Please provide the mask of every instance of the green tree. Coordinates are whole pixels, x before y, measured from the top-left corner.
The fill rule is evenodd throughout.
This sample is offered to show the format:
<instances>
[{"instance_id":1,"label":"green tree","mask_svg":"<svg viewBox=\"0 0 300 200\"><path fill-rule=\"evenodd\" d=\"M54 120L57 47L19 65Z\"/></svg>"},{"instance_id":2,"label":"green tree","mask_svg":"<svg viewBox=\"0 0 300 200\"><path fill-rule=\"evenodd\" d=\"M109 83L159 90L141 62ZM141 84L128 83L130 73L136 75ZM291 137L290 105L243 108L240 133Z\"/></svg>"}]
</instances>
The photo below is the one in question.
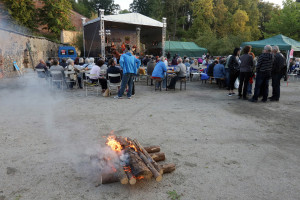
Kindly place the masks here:
<instances>
[{"instance_id":1,"label":"green tree","mask_svg":"<svg viewBox=\"0 0 300 200\"><path fill-rule=\"evenodd\" d=\"M40 11L41 21L42 25L47 25L47 29L52 33L56 36L58 39L62 30L71 30L74 28L70 22L70 18L72 6L69 0L59 0L61 1L53 0L43 0L45 5L44 6Z\"/></svg>"},{"instance_id":2,"label":"green tree","mask_svg":"<svg viewBox=\"0 0 300 200\"><path fill-rule=\"evenodd\" d=\"M94 10L94 11L98 13L99 9L104 9L105 16L106 15L108 15L115 14L120 8L119 4L115 4L114 1L115 0L92 0L90 1L91 5L91 6Z\"/></svg>"},{"instance_id":3,"label":"green tree","mask_svg":"<svg viewBox=\"0 0 300 200\"><path fill-rule=\"evenodd\" d=\"M32 29L30 30L35 30L37 27L37 16L35 8L32 0L3 0L7 9L9 13L18 24L26 27Z\"/></svg>"},{"instance_id":4,"label":"green tree","mask_svg":"<svg viewBox=\"0 0 300 200\"><path fill-rule=\"evenodd\" d=\"M287 0L283 2L284 6L282 10L280 10L278 14L274 13L273 13L272 17L269 22L265 23L266 30L265 34L267 37L279 34L282 34L292 38L296 40L300 40L300 3L291 0Z\"/></svg>"},{"instance_id":5,"label":"green tree","mask_svg":"<svg viewBox=\"0 0 300 200\"><path fill-rule=\"evenodd\" d=\"M126 9L122 10L120 10L119 13L120 14L132 13L128 10Z\"/></svg>"},{"instance_id":6,"label":"green tree","mask_svg":"<svg viewBox=\"0 0 300 200\"><path fill-rule=\"evenodd\" d=\"M74 1L76 0L71 0L69 1L73 4L72 5L73 10L77 12L86 17L91 18L92 14L94 11L92 7L92 4L88 1L90 0L80 0Z\"/></svg>"},{"instance_id":7,"label":"green tree","mask_svg":"<svg viewBox=\"0 0 300 200\"><path fill-rule=\"evenodd\" d=\"M149 3L148 0L133 0L133 3L130 4L130 11L138 13L145 15L147 15L148 17L149 13L149 6L148 8Z\"/></svg>"},{"instance_id":8,"label":"green tree","mask_svg":"<svg viewBox=\"0 0 300 200\"><path fill-rule=\"evenodd\" d=\"M259 24L261 33L263 37L260 39L264 39L264 32L266 32L265 24L269 22L271 19L273 14L278 15L279 13L280 7L278 6L276 6L272 3L261 1L258 3L259 15L260 19L259 20Z\"/></svg>"}]
</instances>

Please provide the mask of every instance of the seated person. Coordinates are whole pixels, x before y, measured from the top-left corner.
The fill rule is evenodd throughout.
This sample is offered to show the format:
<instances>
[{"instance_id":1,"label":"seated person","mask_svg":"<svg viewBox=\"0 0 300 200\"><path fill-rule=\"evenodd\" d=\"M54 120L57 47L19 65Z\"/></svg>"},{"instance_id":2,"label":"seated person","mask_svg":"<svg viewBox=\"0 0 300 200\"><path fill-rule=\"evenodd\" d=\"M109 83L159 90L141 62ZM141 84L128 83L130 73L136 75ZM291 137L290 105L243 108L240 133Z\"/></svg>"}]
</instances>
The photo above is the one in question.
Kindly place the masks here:
<instances>
[{"instance_id":1,"label":"seated person","mask_svg":"<svg viewBox=\"0 0 300 200\"><path fill-rule=\"evenodd\" d=\"M45 62L43 62L45 61L41 59L39 64L34 68L37 69L44 69L44 72L38 72L38 76L41 78L43 78L47 77L49 72L48 73L48 69Z\"/></svg>"},{"instance_id":2,"label":"seated person","mask_svg":"<svg viewBox=\"0 0 300 200\"><path fill-rule=\"evenodd\" d=\"M116 67L116 61L114 59L110 59L108 63L109 67L107 70L107 80L109 80L111 84L112 83L119 83L121 82L121 78L122 74L120 68ZM120 77L109 77L108 74L120 74Z\"/></svg>"},{"instance_id":3,"label":"seated person","mask_svg":"<svg viewBox=\"0 0 300 200\"><path fill-rule=\"evenodd\" d=\"M220 82L222 83L220 84L224 86L225 81L224 83L224 81L226 76L225 67L224 65L225 61L223 60L221 60L219 64L217 64L214 66L213 75L216 80L217 78L217 82L221 81Z\"/></svg>"},{"instance_id":4,"label":"seated person","mask_svg":"<svg viewBox=\"0 0 300 200\"><path fill-rule=\"evenodd\" d=\"M66 59L64 58L63 57L62 62L60 65L61 66L64 68L66 68L68 64L66 63Z\"/></svg>"},{"instance_id":5,"label":"seated person","mask_svg":"<svg viewBox=\"0 0 300 200\"><path fill-rule=\"evenodd\" d=\"M59 61L56 59L54 59L53 62L53 64L50 69L50 72L56 71L60 71L62 73L58 74L55 74L55 75L51 73L51 75L54 81L55 80L62 80L63 82L64 78L64 69L63 67L59 65ZM59 85L61 84L57 83L58 88L61 86Z\"/></svg>"},{"instance_id":6,"label":"seated person","mask_svg":"<svg viewBox=\"0 0 300 200\"><path fill-rule=\"evenodd\" d=\"M167 73L167 69L165 63L162 61L164 61L164 57L160 57L162 58L159 58L159 62L156 65L152 73L152 79L164 79L164 75L166 71ZM157 88L160 86L158 85L154 86Z\"/></svg>"},{"instance_id":7,"label":"seated person","mask_svg":"<svg viewBox=\"0 0 300 200\"><path fill-rule=\"evenodd\" d=\"M207 73L208 76L213 77L214 68L215 66L218 62L216 59L213 63L208 66Z\"/></svg>"},{"instance_id":8,"label":"seated person","mask_svg":"<svg viewBox=\"0 0 300 200\"><path fill-rule=\"evenodd\" d=\"M74 71L78 74L76 75L77 74L75 74L77 77L78 83L80 88L82 89L82 87L81 80L82 80L81 76L77 75L80 74L79 73L79 70L76 68L74 63L75 63L72 59L68 59L67 62L68 66L64 69L67 71ZM72 81L69 86L69 88L71 88L72 89L74 84ZM70 80L74 80L74 77L71 76L67 78Z\"/></svg>"},{"instance_id":9,"label":"seated person","mask_svg":"<svg viewBox=\"0 0 300 200\"><path fill-rule=\"evenodd\" d=\"M187 58L186 57L184 65L188 68L189 68L191 64L189 63L189 59Z\"/></svg>"},{"instance_id":10,"label":"seated person","mask_svg":"<svg viewBox=\"0 0 300 200\"><path fill-rule=\"evenodd\" d=\"M152 59L147 63L147 74L148 76L152 76L153 71L156 65L155 57L150 58ZM153 81L151 78L151 85L153 85Z\"/></svg>"},{"instance_id":11,"label":"seated person","mask_svg":"<svg viewBox=\"0 0 300 200\"><path fill-rule=\"evenodd\" d=\"M178 80L186 78L186 74L187 70L186 66L182 63L182 59L180 58L178 58L177 61L178 62L178 66L176 67L175 72L177 75L171 79L171 81L168 87L168 89L175 89L176 83Z\"/></svg>"},{"instance_id":12,"label":"seated person","mask_svg":"<svg viewBox=\"0 0 300 200\"><path fill-rule=\"evenodd\" d=\"M101 78L100 76L100 72L101 70L99 66L101 66L105 63L104 62L103 60L99 60L97 63L97 65L93 65L92 70L91 68L90 74L94 75L92 76L90 76L90 81L91 79L92 83L97 83L99 81L101 85L102 89L102 93L103 92L107 89L107 83L106 79Z\"/></svg>"}]
</instances>

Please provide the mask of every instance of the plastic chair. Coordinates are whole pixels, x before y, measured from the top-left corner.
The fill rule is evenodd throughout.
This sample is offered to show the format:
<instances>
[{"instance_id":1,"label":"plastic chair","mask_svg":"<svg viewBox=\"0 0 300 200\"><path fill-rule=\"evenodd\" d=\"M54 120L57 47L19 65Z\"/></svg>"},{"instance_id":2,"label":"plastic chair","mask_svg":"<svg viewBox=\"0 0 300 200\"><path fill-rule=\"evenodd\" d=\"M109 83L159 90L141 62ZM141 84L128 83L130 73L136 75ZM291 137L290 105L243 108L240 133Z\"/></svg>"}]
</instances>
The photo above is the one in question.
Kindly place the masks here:
<instances>
[{"instance_id":1,"label":"plastic chair","mask_svg":"<svg viewBox=\"0 0 300 200\"><path fill-rule=\"evenodd\" d=\"M60 71L52 71L50 72L52 77L51 83L51 87L53 90L53 86L56 82L57 86L59 86L63 91L63 81L64 81L62 72Z\"/></svg>"},{"instance_id":2,"label":"plastic chair","mask_svg":"<svg viewBox=\"0 0 300 200\"><path fill-rule=\"evenodd\" d=\"M94 89L96 88L97 93L96 93L98 97L99 92L99 88L100 82L99 84L99 80L98 78L96 83L93 83L90 81L91 77L95 77L98 75L94 74L85 73L86 80L84 80L84 87L86 92L86 96L88 96L88 89L92 89L90 88Z\"/></svg>"},{"instance_id":3,"label":"plastic chair","mask_svg":"<svg viewBox=\"0 0 300 200\"><path fill-rule=\"evenodd\" d=\"M110 82L110 78L115 78L120 77L120 81L121 79L121 75L120 73L116 74L114 74L108 73L108 86L110 93L113 91L114 91L118 92L121 85L121 81L118 83L112 83Z\"/></svg>"}]
</instances>

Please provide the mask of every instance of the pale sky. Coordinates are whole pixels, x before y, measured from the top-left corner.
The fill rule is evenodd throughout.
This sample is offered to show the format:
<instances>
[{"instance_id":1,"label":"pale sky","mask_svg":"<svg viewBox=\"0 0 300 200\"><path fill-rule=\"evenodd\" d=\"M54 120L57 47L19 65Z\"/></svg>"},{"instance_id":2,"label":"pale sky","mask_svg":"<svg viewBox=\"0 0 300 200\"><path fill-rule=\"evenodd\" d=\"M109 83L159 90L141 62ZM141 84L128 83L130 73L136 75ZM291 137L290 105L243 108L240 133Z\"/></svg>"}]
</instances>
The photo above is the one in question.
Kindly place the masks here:
<instances>
[{"instance_id":1,"label":"pale sky","mask_svg":"<svg viewBox=\"0 0 300 200\"><path fill-rule=\"evenodd\" d=\"M133 0L115 0L115 3L120 5L121 9L121 10L128 9L129 9L129 4L133 2ZM278 5L282 6L282 0L265 0L263 1L268 1L272 3L278 4Z\"/></svg>"}]
</instances>

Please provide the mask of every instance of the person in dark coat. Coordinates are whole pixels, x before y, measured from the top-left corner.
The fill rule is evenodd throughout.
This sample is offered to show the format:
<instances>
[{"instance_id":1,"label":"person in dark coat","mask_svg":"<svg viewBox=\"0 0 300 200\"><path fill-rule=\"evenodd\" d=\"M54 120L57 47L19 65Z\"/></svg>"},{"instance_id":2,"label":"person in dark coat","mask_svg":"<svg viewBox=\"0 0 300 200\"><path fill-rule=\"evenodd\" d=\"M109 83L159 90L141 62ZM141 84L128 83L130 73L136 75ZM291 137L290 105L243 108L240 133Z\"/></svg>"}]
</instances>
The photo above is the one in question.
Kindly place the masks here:
<instances>
[{"instance_id":1,"label":"person in dark coat","mask_svg":"<svg viewBox=\"0 0 300 200\"><path fill-rule=\"evenodd\" d=\"M259 56L256 69L257 73L255 87L254 95L253 96L249 101L252 102L256 102L258 101L258 97L260 93L260 91L261 89L263 93L263 97L262 102L266 102L268 97L269 85L269 80L271 77L272 68L273 68L274 57L272 53L272 48L270 45L266 45L264 48L264 53Z\"/></svg>"},{"instance_id":2,"label":"person in dark coat","mask_svg":"<svg viewBox=\"0 0 300 200\"><path fill-rule=\"evenodd\" d=\"M216 59L213 63L208 66L207 73L208 76L213 77L214 69L215 65L219 63L218 62Z\"/></svg>"},{"instance_id":3,"label":"person in dark coat","mask_svg":"<svg viewBox=\"0 0 300 200\"><path fill-rule=\"evenodd\" d=\"M272 93L272 97L269 98L271 102L272 101L279 101L280 95L280 82L281 78L285 75L287 71L287 67L285 61L286 60L284 56L281 54L278 46L273 46L274 62L273 61L272 76L272 87L273 91Z\"/></svg>"},{"instance_id":4,"label":"person in dark coat","mask_svg":"<svg viewBox=\"0 0 300 200\"><path fill-rule=\"evenodd\" d=\"M229 92L228 96L231 96L235 94L234 91L234 86L235 82L239 75L240 71L239 57L240 53L240 48L235 48L233 54L229 59L228 64L230 81L229 82Z\"/></svg>"},{"instance_id":5,"label":"person in dark coat","mask_svg":"<svg viewBox=\"0 0 300 200\"><path fill-rule=\"evenodd\" d=\"M108 80L112 83L120 83L121 81L122 75L120 68L116 67L116 63L114 59L110 59L108 63L109 67L107 70L107 80ZM120 74L121 76L119 77L110 77L109 79L108 74Z\"/></svg>"},{"instance_id":6,"label":"person in dark coat","mask_svg":"<svg viewBox=\"0 0 300 200\"><path fill-rule=\"evenodd\" d=\"M253 58L249 53L251 52L251 46L245 46L243 50L243 54L240 58L241 62L240 67L240 76L239 90L239 96L240 100L242 98L245 100L247 100L247 96L248 84L251 76L253 72L254 65Z\"/></svg>"},{"instance_id":7,"label":"person in dark coat","mask_svg":"<svg viewBox=\"0 0 300 200\"><path fill-rule=\"evenodd\" d=\"M40 63L34 68L37 69L44 69L44 72L38 72L38 76L41 78L44 78L48 76L49 74L48 68L46 66L46 62L45 64L44 60L40 60Z\"/></svg>"}]
</instances>

